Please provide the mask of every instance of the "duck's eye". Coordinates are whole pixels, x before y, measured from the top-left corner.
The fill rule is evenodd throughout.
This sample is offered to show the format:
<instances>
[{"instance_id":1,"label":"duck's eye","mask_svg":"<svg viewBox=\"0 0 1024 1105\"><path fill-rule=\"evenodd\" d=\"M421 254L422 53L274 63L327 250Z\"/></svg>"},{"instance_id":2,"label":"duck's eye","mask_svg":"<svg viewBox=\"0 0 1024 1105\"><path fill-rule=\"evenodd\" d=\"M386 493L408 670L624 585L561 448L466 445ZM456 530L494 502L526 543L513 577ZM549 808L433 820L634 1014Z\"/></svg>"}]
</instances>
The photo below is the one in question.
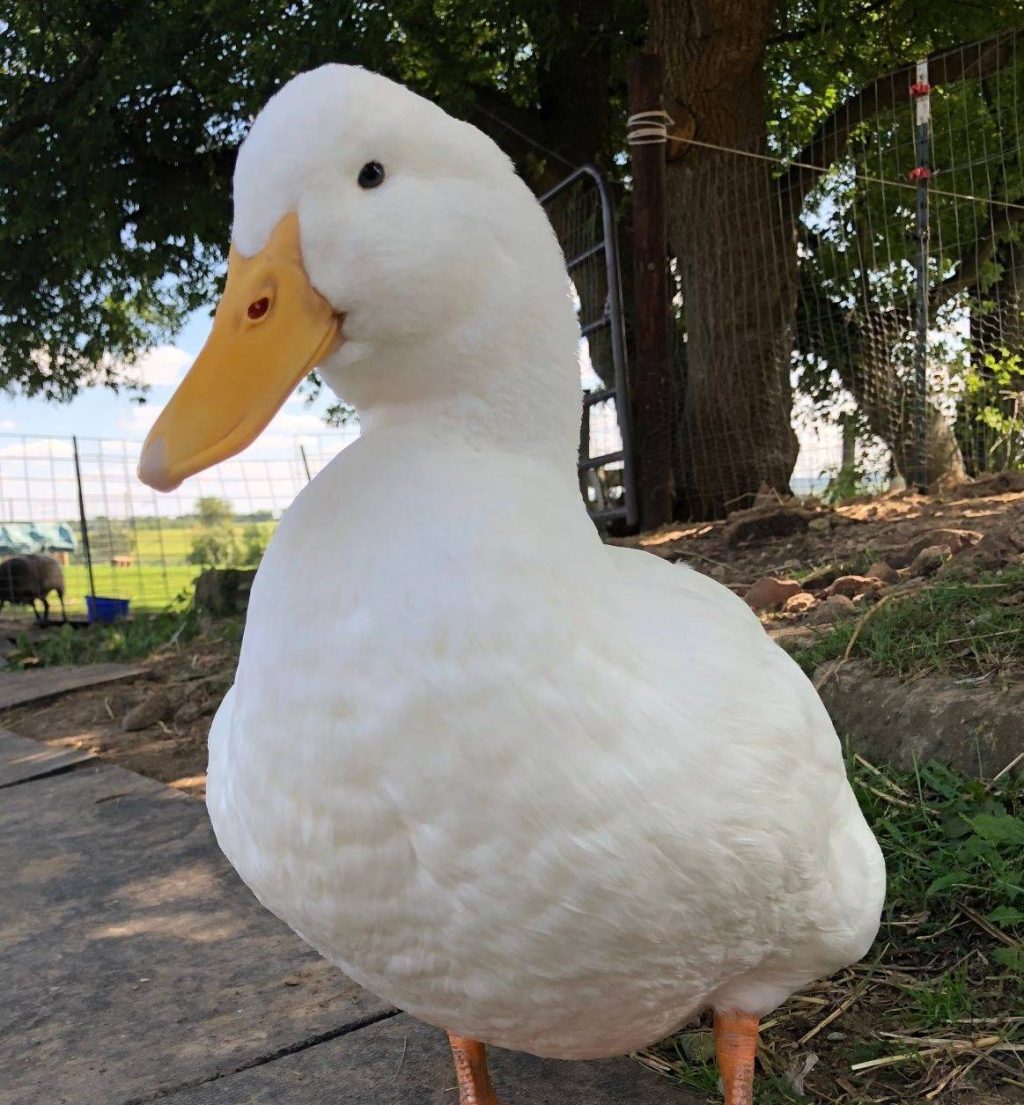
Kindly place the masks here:
<instances>
[{"instance_id":1,"label":"duck's eye","mask_svg":"<svg viewBox=\"0 0 1024 1105\"><path fill-rule=\"evenodd\" d=\"M247 309L247 315L250 320L256 320L260 319L266 315L270 306L270 298L265 296L251 302Z\"/></svg>"},{"instance_id":2,"label":"duck's eye","mask_svg":"<svg viewBox=\"0 0 1024 1105\"><path fill-rule=\"evenodd\" d=\"M385 169L378 161L369 161L361 169L357 178L359 186L365 189L369 189L377 187L385 180Z\"/></svg>"}]
</instances>

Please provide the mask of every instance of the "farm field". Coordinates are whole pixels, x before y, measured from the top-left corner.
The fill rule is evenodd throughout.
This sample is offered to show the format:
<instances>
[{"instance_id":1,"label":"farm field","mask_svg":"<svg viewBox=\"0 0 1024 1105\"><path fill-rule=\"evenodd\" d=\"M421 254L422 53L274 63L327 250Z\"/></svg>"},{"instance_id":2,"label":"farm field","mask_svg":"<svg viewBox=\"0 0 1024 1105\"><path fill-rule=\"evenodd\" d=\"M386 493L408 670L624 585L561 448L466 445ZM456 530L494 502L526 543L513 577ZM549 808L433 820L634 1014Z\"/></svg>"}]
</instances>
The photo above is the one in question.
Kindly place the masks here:
<instances>
[{"instance_id":1,"label":"farm field","mask_svg":"<svg viewBox=\"0 0 1024 1105\"><path fill-rule=\"evenodd\" d=\"M93 555L93 577L97 596L130 600L132 612L157 612L173 606L183 597L187 600L195 579L203 569L203 565L188 562L196 540L210 536L211 527L202 525L193 517L163 521L157 526L148 518L140 524L118 519L100 519L90 522L90 543ZM219 566L239 566L253 563L256 558L247 555L247 539L256 531L259 543L265 546L277 523L273 521L240 521L214 528L219 535L229 534L234 540L234 553ZM86 615L86 597L89 593L89 576L79 533L79 552L64 569L66 589L65 602L68 615L77 617ZM26 606L5 612L31 620L32 614ZM125 565L114 565L114 556L131 558ZM53 596L51 617L59 617L59 607Z\"/></svg>"}]
</instances>

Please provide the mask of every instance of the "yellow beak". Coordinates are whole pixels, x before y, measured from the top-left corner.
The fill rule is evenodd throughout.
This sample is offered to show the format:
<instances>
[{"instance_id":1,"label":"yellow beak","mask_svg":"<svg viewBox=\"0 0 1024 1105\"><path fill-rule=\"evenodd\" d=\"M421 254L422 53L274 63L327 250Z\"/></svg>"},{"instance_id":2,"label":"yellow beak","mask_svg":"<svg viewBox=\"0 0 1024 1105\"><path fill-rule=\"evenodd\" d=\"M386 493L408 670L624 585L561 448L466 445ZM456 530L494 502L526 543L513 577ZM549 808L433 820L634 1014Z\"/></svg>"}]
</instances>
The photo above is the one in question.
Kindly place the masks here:
<instances>
[{"instance_id":1,"label":"yellow beak","mask_svg":"<svg viewBox=\"0 0 1024 1105\"><path fill-rule=\"evenodd\" d=\"M212 331L199 356L150 431L143 447L138 472L141 481L160 491L171 491L190 476L241 451L259 435L301 380L340 340L341 318L326 299L313 288L303 266L297 214L289 213L276 225L264 250L246 259L231 247L225 292L215 314Z\"/></svg>"}]
</instances>

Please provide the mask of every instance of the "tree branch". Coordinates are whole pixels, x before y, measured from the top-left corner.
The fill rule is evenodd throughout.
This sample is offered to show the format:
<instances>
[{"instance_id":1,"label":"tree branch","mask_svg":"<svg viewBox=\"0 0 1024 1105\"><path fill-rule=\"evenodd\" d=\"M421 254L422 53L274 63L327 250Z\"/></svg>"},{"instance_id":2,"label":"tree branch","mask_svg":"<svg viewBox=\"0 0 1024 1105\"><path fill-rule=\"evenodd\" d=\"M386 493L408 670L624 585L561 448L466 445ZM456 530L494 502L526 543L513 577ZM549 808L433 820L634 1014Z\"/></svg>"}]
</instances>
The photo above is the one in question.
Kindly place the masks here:
<instances>
[{"instance_id":1,"label":"tree branch","mask_svg":"<svg viewBox=\"0 0 1024 1105\"><path fill-rule=\"evenodd\" d=\"M86 81L94 75L110 39L99 39L93 41L77 63L62 81L47 85L36 108L0 128L0 148L6 147L26 133L48 121L59 104L73 96Z\"/></svg>"},{"instance_id":2,"label":"tree branch","mask_svg":"<svg viewBox=\"0 0 1024 1105\"><path fill-rule=\"evenodd\" d=\"M936 310L960 292L973 287L979 282L983 266L991 259L997 248L1001 237L1013 227L1024 220L1024 198L1015 201L1015 206L1004 206L998 217L993 217L989 236L975 244L974 250L961 261L956 272L939 283L929 295L930 309Z\"/></svg>"},{"instance_id":3,"label":"tree branch","mask_svg":"<svg viewBox=\"0 0 1024 1105\"><path fill-rule=\"evenodd\" d=\"M911 63L873 81L841 104L821 123L812 139L796 157L792 166L779 180L778 190L793 210L798 210L803 199L820 177L821 173L841 157L853 128L866 118L911 99L910 87L916 78L916 63ZM929 56L929 79L932 86L992 76L1016 58L1013 40L1018 31L1007 31L976 43L961 45L936 52Z\"/></svg>"}]
</instances>

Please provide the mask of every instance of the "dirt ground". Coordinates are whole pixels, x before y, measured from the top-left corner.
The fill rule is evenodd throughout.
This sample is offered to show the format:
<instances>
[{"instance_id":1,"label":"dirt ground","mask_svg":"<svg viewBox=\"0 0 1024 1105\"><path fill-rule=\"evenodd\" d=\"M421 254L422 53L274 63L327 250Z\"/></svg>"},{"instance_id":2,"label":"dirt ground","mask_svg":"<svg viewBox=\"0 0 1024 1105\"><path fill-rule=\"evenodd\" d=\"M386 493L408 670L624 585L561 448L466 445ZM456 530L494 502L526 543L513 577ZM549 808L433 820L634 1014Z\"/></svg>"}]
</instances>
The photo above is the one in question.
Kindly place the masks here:
<instances>
[{"instance_id":1,"label":"dirt ground","mask_svg":"<svg viewBox=\"0 0 1024 1105\"><path fill-rule=\"evenodd\" d=\"M237 645L219 635L200 635L197 639L160 656L139 662L145 673L137 678L69 693L49 702L29 704L0 713L0 725L21 735L63 747L84 748L120 766L158 780L201 798L205 793L206 741L213 714L232 682L237 658ZM0 635L24 636L24 622L15 627L0 625Z\"/></svg>"},{"instance_id":2,"label":"dirt ground","mask_svg":"<svg viewBox=\"0 0 1024 1105\"><path fill-rule=\"evenodd\" d=\"M692 566L731 586L749 585L766 576L787 576L832 563L865 570L872 562L885 560L935 531L957 530L985 536L1004 536L1024 530L1024 473L997 476L943 495L921 496L909 491L870 498L831 510L805 503L805 523L788 532L773 534L771 516L791 515L797 511L766 496L759 507L721 522L668 526L651 533L617 542L640 547L669 560L687 560ZM753 535L746 539L741 525L747 515L766 519L759 533L755 524L747 528ZM936 536L936 544L944 543L941 533Z\"/></svg>"}]
</instances>

